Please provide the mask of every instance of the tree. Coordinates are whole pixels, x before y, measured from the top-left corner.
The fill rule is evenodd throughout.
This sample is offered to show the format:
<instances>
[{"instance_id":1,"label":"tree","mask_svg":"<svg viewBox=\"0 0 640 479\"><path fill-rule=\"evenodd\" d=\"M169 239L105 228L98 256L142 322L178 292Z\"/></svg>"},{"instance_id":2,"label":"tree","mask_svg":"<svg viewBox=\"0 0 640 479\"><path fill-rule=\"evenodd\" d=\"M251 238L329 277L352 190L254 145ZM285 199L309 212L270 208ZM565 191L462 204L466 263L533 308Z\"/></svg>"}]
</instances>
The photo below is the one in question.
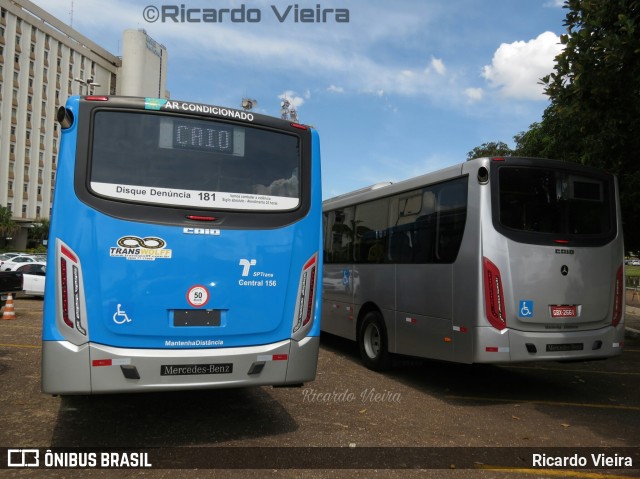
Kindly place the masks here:
<instances>
[{"instance_id":1,"label":"tree","mask_svg":"<svg viewBox=\"0 0 640 479\"><path fill-rule=\"evenodd\" d=\"M565 48L556 58L555 71L541 80L552 102L543 115L542 129L533 128L522 136L524 144L533 143L540 131L550 136L549 143L538 142L538 147L546 146L550 156L605 169L618 175L625 231L625 241L627 249L637 249L640 245L640 172L638 161L640 156L640 48L640 0L566 0L565 6L568 10L564 23L568 32L560 37Z\"/></svg>"},{"instance_id":2,"label":"tree","mask_svg":"<svg viewBox=\"0 0 640 479\"><path fill-rule=\"evenodd\" d=\"M12 213L9 209L4 206L0 206L0 241L4 244L6 238L10 237L18 231L20 227L12 218Z\"/></svg>"},{"instance_id":3,"label":"tree","mask_svg":"<svg viewBox=\"0 0 640 479\"><path fill-rule=\"evenodd\" d=\"M467 154L467 158L468 160L476 158L485 157L492 157L513 156L514 152L509 147L506 143L498 141L499 142L492 142L484 143L480 146L476 147Z\"/></svg>"}]
</instances>

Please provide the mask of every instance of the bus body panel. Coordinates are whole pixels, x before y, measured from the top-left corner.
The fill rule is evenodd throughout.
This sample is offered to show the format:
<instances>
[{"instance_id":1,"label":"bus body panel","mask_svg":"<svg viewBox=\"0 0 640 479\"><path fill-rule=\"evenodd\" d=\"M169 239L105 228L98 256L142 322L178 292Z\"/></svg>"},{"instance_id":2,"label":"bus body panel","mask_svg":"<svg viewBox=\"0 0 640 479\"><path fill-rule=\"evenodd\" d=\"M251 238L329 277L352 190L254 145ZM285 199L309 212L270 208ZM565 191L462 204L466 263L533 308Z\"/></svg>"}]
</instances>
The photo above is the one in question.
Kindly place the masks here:
<instances>
[{"instance_id":1,"label":"bus body panel","mask_svg":"<svg viewBox=\"0 0 640 479\"><path fill-rule=\"evenodd\" d=\"M295 241L296 236L301 237L295 225L281 229L261 232L259 245L252 242L252 235L242 231L222 230L217 236L185 234L183 228L129 223L88 214L84 216L82 234L76 237L56 233L60 227L62 231L78 231L69 225L58 224L53 233L68 245L77 245L73 250L82 262L88 319L91 329L91 341L117 347L161 348L180 340L194 338L222 341L220 345L232 347L258 341L268 343L290 337L298 284L293 274L293 269L301 270L303 264L315 253L306 245ZM171 257L143 260L139 254L124 255L113 251L124 250L117 243L120 238L159 238L167 245L162 249ZM173 326L174 316L178 311L213 310L218 316L219 326ZM188 291L195 286L203 288L209 298L205 304L197 307L189 304ZM51 263L51 278L58 277L58 266L55 258ZM45 339L61 339L60 333L53 335L48 330ZM202 268L205 263L210 263L212 268ZM260 305L257 313L255 305Z\"/></svg>"},{"instance_id":2,"label":"bus body panel","mask_svg":"<svg viewBox=\"0 0 640 479\"><path fill-rule=\"evenodd\" d=\"M114 348L92 343L77 349L65 341L47 341L43 343L43 352L49 360L43 363L43 391L66 395L73 394L138 392L239 387L262 385L300 384L315 376L319 344L319 337L308 337L300 341L287 340L267 345L220 349L205 349L163 350L132 348ZM286 356L288 360L277 359ZM54 369L51 365L60 365Z\"/></svg>"},{"instance_id":3,"label":"bus body panel","mask_svg":"<svg viewBox=\"0 0 640 479\"><path fill-rule=\"evenodd\" d=\"M595 170L548 160L481 158L428 175L389 186L370 188L325 201L325 257L331 258L331 250L337 246L342 257L346 242L342 227L332 227L339 214L346 220L357 219L359 205L386 199L394 209L394 198L467 176L466 222L457 257L446 264L389 261L385 264L367 265L356 262L328 262L325 266L324 288L323 331L357 341L357 321L371 308L379 310L384 318L389 338L388 352L467 363L497 363L517 361L599 359L621 354L624 336L624 314L622 310L617 326L612 324L619 288L623 251L620 211L616 179ZM517 241L505 235L494 226L496 176L491 176L497 165L520 166L561 171L575 182L587 177L586 184L603 181L616 212L612 219L614 235L606 239L604 234L587 235L586 244L570 244L573 237L557 236L558 243L545 239L540 242ZM501 282L498 298L504 302L504 327L496 328L487 318L486 260L490 261L499 273ZM389 238L400 229L391 216L386 229L375 231L375 238ZM357 289L349 282L348 278L357 278ZM387 306L390 302L394 305L391 312ZM393 325L387 317L394 316Z\"/></svg>"},{"instance_id":4,"label":"bus body panel","mask_svg":"<svg viewBox=\"0 0 640 479\"><path fill-rule=\"evenodd\" d=\"M43 328L42 391L54 394L74 394L244 386L264 384L295 385L315 379L319 344L321 292L317 285L322 274L320 165L319 136L314 130L265 117L255 123L257 129L277 132L288 129L295 135L308 135L308 150L302 164L311 180L303 180L308 211L263 228L260 215L251 211L247 218L256 219L256 224L236 220L232 228L184 218L187 213L175 208L166 210L176 219L163 224L161 209L152 204L160 221L124 219L101 211L75 192L85 184L77 179L78 161L88 161L79 145L90 140L78 138L79 125L90 120L80 117L82 102L76 97L69 100L66 106L74 120L70 128L63 129L50 234ZM110 111L134 111L150 100L115 98L100 105ZM277 213L265 213L269 218L285 216ZM307 317L299 329L293 325ZM214 365L204 372L203 365ZM201 124L208 119L198 117Z\"/></svg>"},{"instance_id":5,"label":"bus body panel","mask_svg":"<svg viewBox=\"0 0 640 479\"><path fill-rule=\"evenodd\" d=\"M474 330L475 341L478 346L475 350L472 363L497 363L520 362L551 360L580 360L603 359L616 356L622 353L624 333L624 325L616 327L609 326L604 328L586 331L572 332L526 332L510 329L499 331L491 327L479 327ZM583 349L575 350L569 350L566 345L583 345ZM536 352L531 352L533 345ZM551 350L547 350L548 345Z\"/></svg>"},{"instance_id":6,"label":"bus body panel","mask_svg":"<svg viewBox=\"0 0 640 479\"><path fill-rule=\"evenodd\" d=\"M351 265L331 264L325 264L323 278L323 301L322 314L325 322L323 326L323 331L352 340L356 340L356 314L354 310L353 284L353 269Z\"/></svg>"},{"instance_id":7,"label":"bus body panel","mask_svg":"<svg viewBox=\"0 0 640 479\"><path fill-rule=\"evenodd\" d=\"M448 264L416 265L398 264L396 280L397 289L396 314L396 336L395 351L408 355L447 359L453 358L452 311L452 266Z\"/></svg>"},{"instance_id":8,"label":"bus body panel","mask_svg":"<svg viewBox=\"0 0 640 479\"><path fill-rule=\"evenodd\" d=\"M574 248L570 249L548 246L526 245L508 241L508 283L513 285L512 296L513 314L509 314L509 326L515 329L542 330L551 328L576 330L593 329L611 323L613 288L616 268L612 263L610 248ZM552 317L552 306L567 305L567 317ZM562 309L555 309L555 314L562 314ZM560 254L559 251L573 251L569 254ZM577 311L575 316L571 315L573 307Z\"/></svg>"},{"instance_id":9,"label":"bus body panel","mask_svg":"<svg viewBox=\"0 0 640 479\"><path fill-rule=\"evenodd\" d=\"M485 222L484 218L490 218L490 189L477 181L478 173L481 168L489 169L490 165L489 158L464 162L461 167L461 173L468 177L467 218L459 251L455 261L452 265L452 273L450 294L452 313L452 349L453 361L469 364L474 362L474 355L477 344L474 332L477 325L484 321L480 312L484 311L484 300L482 279L482 263L479 253L482 247L482 227Z\"/></svg>"}]
</instances>

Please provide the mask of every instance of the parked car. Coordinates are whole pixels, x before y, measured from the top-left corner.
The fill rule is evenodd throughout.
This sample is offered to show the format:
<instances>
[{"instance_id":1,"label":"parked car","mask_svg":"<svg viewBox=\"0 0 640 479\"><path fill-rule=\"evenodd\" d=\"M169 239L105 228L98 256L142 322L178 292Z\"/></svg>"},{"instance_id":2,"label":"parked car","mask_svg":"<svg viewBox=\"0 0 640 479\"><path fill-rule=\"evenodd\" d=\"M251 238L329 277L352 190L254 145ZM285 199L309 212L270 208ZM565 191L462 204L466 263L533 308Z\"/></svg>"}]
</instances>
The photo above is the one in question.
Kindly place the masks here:
<instances>
[{"instance_id":1,"label":"parked car","mask_svg":"<svg viewBox=\"0 0 640 479\"><path fill-rule=\"evenodd\" d=\"M0 267L0 271L14 271L20 266L26 263L30 263L38 261L33 256L27 255L18 255L6 261L4 261Z\"/></svg>"},{"instance_id":2,"label":"parked car","mask_svg":"<svg viewBox=\"0 0 640 479\"><path fill-rule=\"evenodd\" d=\"M23 277L22 273L18 272L0 272L0 306L4 306L6 300L9 294L14 294L14 293L22 291L23 287Z\"/></svg>"},{"instance_id":3,"label":"parked car","mask_svg":"<svg viewBox=\"0 0 640 479\"><path fill-rule=\"evenodd\" d=\"M4 254L0 254L0 266L5 262L10 260L19 255L18 253L2 253Z\"/></svg>"},{"instance_id":4,"label":"parked car","mask_svg":"<svg viewBox=\"0 0 640 479\"><path fill-rule=\"evenodd\" d=\"M23 284L22 288L24 293L28 295L44 296L45 279L46 269L46 263L42 262L33 262L19 266L16 271L22 274L23 280Z\"/></svg>"}]
</instances>

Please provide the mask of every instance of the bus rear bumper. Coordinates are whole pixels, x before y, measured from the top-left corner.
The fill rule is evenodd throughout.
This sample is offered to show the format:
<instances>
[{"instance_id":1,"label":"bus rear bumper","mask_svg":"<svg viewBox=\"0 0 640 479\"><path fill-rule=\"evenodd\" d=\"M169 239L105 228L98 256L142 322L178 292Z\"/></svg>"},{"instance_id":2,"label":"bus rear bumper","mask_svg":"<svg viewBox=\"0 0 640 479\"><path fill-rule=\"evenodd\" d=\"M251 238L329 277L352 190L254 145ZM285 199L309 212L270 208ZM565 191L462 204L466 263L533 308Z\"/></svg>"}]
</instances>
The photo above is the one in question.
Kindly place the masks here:
<instances>
[{"instance_id":1,"label":"bus rear bumper","mask_svg":"<svg viewBox=\"0 0 640 479\"><path fill-rule=\"evenodd\" d=\"M477 328L477 347L474 354L474 363L492 363L558 360L582 360L603 359L621 354L624 342L624 324L615 327L611 326L596 330L573 332L527 332L510 329L501 331L488 327Z\"/></svg>"},{"instance_id":2,"label":"bus rear bumper","mask_svg":"<svg viewBox=\"0 0 640 479\"><path fill-rule=\"evenodd\" d=\"M42 391L51 394L91 394L241 387L265 385L299 385L315 378L320 337L305 337L300 341L286 340L271 344L257 346L219 349L183 349L177 350L116 348L93 343L77 346L65 341L44 341L42 355Z\"/></svg>"}]
</instances>

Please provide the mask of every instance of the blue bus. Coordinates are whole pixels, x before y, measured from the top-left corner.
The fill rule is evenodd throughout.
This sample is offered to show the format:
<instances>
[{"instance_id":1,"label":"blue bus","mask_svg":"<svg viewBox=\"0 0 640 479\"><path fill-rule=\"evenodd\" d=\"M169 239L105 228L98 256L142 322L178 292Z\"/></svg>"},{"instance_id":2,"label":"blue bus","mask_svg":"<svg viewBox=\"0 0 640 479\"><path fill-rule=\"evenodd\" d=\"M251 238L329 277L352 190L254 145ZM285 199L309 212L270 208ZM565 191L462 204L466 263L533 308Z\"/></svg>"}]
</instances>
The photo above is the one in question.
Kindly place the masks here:
<instances>
[{"instance_id":1,"label":"blue bus","mask_svg":"<svg viewBox=\"0 0 640 479\"><path fill-rule=\"evenodd\" d=\"M294 386L315 379L320 333L320 279L322 275L320 150L318 132L307 126L235 109L174 100L101 96L73 97L56 112L62 134L50 229L42 340L42 391L62 395L273 385Z\"/></svg>"}]
</instances>

